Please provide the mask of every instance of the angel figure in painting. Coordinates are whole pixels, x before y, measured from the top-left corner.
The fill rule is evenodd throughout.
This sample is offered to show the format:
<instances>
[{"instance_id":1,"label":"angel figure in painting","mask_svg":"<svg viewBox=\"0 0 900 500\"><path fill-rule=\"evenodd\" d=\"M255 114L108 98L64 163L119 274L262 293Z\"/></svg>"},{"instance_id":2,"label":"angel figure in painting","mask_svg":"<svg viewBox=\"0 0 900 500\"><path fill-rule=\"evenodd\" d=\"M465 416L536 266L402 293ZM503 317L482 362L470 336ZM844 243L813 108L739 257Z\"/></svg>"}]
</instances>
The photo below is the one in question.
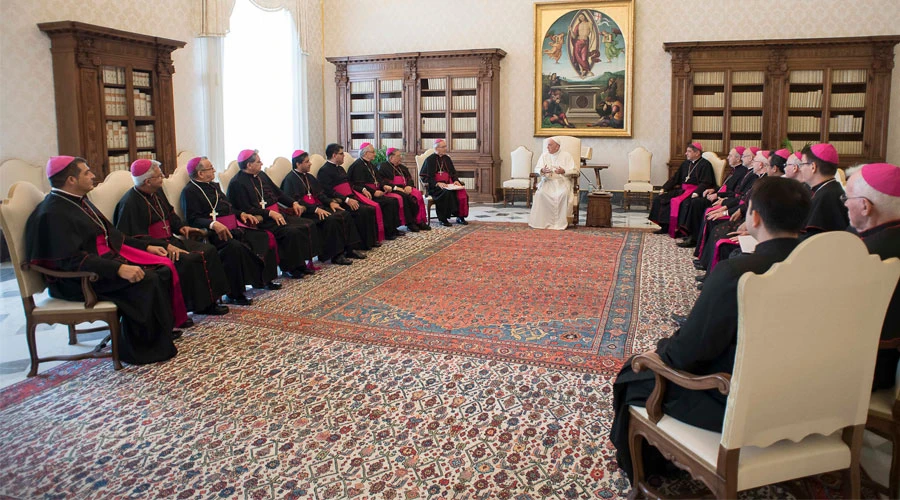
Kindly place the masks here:
<instances>
[{"instance_id":1,"label":"angel figure in painting","mask_svg":"<svg viewBox=\"0 0 900 500\"><path fill-rule=\"evenodd\" d=\"M550 48L543 51L549 58L554 60L558 64L562 54L562 47L565 41L565 33L553 34L552 33L547 35L550 40Z\"/></svg>"}]
</instances>

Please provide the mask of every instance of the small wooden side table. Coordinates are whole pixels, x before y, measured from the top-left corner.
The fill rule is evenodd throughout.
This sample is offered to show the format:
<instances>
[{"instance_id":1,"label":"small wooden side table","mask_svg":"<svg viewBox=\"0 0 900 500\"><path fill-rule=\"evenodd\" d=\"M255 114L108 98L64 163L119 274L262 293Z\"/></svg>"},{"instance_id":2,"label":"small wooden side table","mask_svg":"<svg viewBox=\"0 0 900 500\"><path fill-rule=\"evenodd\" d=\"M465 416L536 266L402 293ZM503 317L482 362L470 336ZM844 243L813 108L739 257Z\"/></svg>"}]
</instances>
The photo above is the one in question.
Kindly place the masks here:
<instances>
[{"instance_id":1,"label":"small wooden side table","mask_svg":"<svg viewBox=\"0 0 900 500\"><path fill-rule=\"evenodd\" d=\"M612 194L607 193L601 194L590 193L588 196L587 215L585 225L588 227L612 227L611 219L612 213L611 204Z\"/></svg>"}]
</instances>

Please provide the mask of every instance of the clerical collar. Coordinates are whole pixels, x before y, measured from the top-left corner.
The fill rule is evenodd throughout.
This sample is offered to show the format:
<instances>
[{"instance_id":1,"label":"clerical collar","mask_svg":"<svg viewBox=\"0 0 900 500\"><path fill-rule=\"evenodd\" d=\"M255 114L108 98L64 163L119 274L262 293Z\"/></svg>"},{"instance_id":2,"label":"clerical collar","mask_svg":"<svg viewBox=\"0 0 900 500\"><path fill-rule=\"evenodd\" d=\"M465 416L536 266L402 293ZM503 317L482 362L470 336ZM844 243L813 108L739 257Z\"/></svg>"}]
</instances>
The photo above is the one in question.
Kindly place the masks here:
<instances>
[{"instance_id":1,"label":"clerical collar","mask_svg":"<svg viewBox=\"0 0 900 500\"><path fill-rule=\"evenodd\" d=\"M51 188L51 192L71 198L80 202L84 197L85 196L79 196L54 187L55 188Z\"/></svg>"},{"instance_id":2,"label":"clerical collar","mask_svg":"<svg viewBox=\"0 0 900 500\"><path fill-rule=\"evenodd\" d=\"M889 221L861 232L857 232L858 236L865 238L881 232L888 229L900 228L900 219L897 220Z\"/></svg>"},{"instance_id":3,"label":"clerical collar","mask_svg":"<svg viewBox=\"0 0 900 500\"><path fill-rule=\"evenodd\" d=\"M829 179L820 183L815 186L813 186L810 188L813 195L826 185L832 182L833 182L837 181L833 177Z\"/></svg>"}]
</instances>

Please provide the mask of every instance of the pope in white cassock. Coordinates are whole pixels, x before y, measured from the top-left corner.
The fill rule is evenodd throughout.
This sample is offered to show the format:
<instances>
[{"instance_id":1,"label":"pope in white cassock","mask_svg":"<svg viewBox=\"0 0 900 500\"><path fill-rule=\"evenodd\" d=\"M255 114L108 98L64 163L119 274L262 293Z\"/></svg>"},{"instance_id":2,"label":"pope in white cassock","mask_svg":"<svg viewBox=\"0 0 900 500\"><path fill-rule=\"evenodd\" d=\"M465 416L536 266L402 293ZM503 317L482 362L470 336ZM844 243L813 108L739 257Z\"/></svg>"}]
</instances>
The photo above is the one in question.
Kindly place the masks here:
<instances>
[{"instance_id":1,"label":"pope in white cassock","mask_svg":"<svg viewBox=\"0 0 900 500\"><path fill-rule=\"evenodd\" d=\"M538 229L546 229L565 230L568 224L567 216L572 212L571 208L575 201L573 190L573 181L565 175L576 173L576 166L573 158L570 153L560 150L560 145L550 138L547 142L547 150L538 159L535 169L541 176L540 182L534 197L528 223L530 227Z\"/></svg>"}]
</instances>

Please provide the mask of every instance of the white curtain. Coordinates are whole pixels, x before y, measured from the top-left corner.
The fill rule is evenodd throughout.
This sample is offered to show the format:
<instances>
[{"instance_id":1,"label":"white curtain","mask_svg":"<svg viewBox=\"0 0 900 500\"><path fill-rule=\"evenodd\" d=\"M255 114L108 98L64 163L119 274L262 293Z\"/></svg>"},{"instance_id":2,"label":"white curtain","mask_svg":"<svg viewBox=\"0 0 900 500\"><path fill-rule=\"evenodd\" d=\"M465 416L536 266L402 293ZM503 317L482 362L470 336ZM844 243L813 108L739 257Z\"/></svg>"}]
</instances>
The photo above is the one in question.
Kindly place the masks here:
<instances>
[{"instance_id":1,"label":"white curtain","mask_svg":"<svg viewBox=\"0 0 900 500\"><path fill-rule=\"evenodd\" d=\"M195 0L197 7L195 26L198 36L205 37L225 36L228 32L230 27L230 19L236 0ZM308 53L308 36L309 30L307 24L311 17L308 13L310 9L316 8L322 0L249 0L252 4L263 10L272 12L282 10L290 12L298 34L298 43L302 53Z\"/></svg>"}]
</instances>

